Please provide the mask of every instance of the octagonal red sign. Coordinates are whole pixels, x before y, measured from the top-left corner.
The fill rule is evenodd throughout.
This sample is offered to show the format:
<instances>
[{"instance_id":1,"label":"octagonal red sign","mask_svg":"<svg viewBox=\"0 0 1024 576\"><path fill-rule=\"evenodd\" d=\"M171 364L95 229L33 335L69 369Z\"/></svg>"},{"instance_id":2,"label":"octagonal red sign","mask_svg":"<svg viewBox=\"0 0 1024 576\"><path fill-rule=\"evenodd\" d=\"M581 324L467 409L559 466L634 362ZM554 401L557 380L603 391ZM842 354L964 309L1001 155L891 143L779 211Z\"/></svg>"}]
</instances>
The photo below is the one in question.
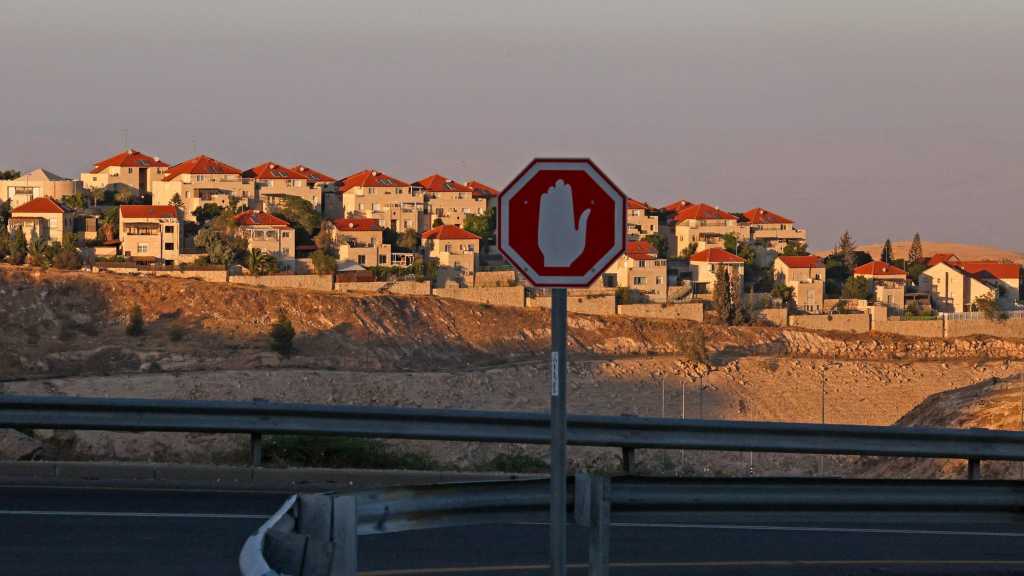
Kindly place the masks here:
<instances>
[{"instance_id":1,"label":"octagonal red sign","mask_svg":"<svg viewBox=\"0 0 1024 576\"><path fill-rule=\"evenodd\" d=\"M604 272L624 250L626 222L626 196L588 159L536 159L527 166L499 196L497 217L499 250L533 285L545 287L587 287Z\"/></svg>"}]
</instances>

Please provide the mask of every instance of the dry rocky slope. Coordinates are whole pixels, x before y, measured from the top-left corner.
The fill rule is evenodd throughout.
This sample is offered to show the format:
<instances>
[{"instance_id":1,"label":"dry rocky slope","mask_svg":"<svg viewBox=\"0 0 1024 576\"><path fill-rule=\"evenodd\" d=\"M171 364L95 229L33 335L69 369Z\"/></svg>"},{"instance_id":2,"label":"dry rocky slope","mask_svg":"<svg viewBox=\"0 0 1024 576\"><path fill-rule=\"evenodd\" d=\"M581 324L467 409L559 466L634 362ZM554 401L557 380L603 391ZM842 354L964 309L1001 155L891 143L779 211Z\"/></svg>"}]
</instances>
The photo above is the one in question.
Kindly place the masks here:
<instances>
[{"instance_id":1,"label":"dry rocky slope","mask_svg":"<svg viewBox=\"0 0 1024 576\"><path fill-rule=\"evenodd\" d=\"M428 297L357 296L210 284L201 281L32 270L0 266L0 393L206 399L267 399L281 401L538 411L546 410L548 319L546 311L501 308ZM692 323L578 315L570 318L571 352L570 401L573 412L677 417L685 410L686 417L816 422L821 419L822 385L824 381L826 422L890 425L931 394L1024 374L1024 340L968 339L948 341L876 335L844 335L765 327L729 328L703 325L712 355L710 365L692 361L684 340L698 325ZM42 437L52 457L217 462L235 462L244 459L245 438L226 436L76 432ZM653 472L745 473L752 466L748 455L671 452L642 452L640 461ZM455 468L470 468L511 447L436 443L404 443ZM290 317L298 332L296 354L285 360L267 349L269 327L280 312ZM753 473L812 473L818 465L815 457L755 455ZM576 465L614 467L618 454L606 449L581 449L571 452ZM126 313L137 302L146 316L146 335L138 339L124 335ZM856 473L869 473L838 459L832 465ZM175 326L184 332L179 341L171 337ZM542 456L542 448L526 448Z\"/></svg>"}]
</instances>

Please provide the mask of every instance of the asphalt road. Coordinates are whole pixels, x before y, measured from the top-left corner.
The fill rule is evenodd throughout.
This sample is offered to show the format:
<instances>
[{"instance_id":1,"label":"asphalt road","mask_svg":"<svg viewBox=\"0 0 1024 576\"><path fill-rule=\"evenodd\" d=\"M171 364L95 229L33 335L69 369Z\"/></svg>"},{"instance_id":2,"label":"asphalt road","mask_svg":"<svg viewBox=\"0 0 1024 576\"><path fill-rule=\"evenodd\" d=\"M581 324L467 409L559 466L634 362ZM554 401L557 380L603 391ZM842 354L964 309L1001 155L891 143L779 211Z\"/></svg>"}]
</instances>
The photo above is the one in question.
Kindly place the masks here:
<instances>
[{"instance_id":1,"label":"asphalt road","mask_svg":"<svg viewBox=\"0 0 1024 576\"><path fill-rule=\"evenodd\" d=\"M283 494L195 491L18 487L0 487L0 564L4 575L128 575L237 574L237 556L244 540L283 500ZM1012 523L979 526L889 525L874 524L749 526L739 518L733 523L710 525L679 525L678 518L660 525L614 525L611 557L615 574L652 575L679 574L788 574L1024 574L1024 526ZM361 538L360 572L377 576L417 576L473 574L544 574L547 538L545 526L493 526L422 531ZM576 566L572 573L585 574L586 539L582 531L570 530L570 559Z\"/></svg>"}]
</instances>

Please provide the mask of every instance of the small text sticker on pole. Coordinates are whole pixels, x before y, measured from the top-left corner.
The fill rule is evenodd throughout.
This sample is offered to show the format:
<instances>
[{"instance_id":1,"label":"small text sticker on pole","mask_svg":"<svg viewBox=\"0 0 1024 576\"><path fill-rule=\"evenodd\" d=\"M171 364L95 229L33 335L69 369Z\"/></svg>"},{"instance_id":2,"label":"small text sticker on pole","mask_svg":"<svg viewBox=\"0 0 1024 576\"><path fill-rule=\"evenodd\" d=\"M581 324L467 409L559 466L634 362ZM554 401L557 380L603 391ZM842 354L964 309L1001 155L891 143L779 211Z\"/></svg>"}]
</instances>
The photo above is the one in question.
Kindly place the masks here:
<instances>
[{"instance_id":1,"label":"small text sticker on pole","mask_svg":"<svg viewBox=\"0 0 1024 576\"><path fill-rule=\"evenodd\" d=\"M534 285L541 287L585 287L594 282L625 249L626 197L590 159L535 159L504 190L499 197L497 218L499 251Z\"/></svg>"},{"instance_id":2,"label":"small text sticker on pole","mask_svg":"<svg viewBox=\"0 0 1024 576\"><path fill-rule=\"evenodd\" d=\"M559 368L559 353L556 351L551 351L551 396L558 396L560 388L558 375L559 373L558 366Z\"/></svg>"}]
</instances>

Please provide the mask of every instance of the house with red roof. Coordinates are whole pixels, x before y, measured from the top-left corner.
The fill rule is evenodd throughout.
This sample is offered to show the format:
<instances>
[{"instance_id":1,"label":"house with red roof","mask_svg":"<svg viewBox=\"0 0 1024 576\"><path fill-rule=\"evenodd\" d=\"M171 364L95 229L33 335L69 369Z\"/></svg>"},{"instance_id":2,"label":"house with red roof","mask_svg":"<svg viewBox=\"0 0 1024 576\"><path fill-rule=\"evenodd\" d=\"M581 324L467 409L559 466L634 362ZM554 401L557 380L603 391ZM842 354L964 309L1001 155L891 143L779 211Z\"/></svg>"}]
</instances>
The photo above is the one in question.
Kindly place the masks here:
<instances>
[{"instance_id":1,"label":"house with red roof","mask_svg":"<svg viewBox=\"0 0 1024 576\"><path fill-rule=\"evenodd\" d=\"M65 232L73 232L73 212L54 199L47 197L40 197L28 201L13 209L8 220L8 229L11 233L18 231L22 232L27 240L38 238L48 242L61 242Z\"/></svg>"},{"instance_id":2,"label":"house with red roof","mask_svg":"<svg viewBox=\"0 0 1024 576\"><path fill-rule=\"evenodd\" d=\"M797 307L809 312L820 312L824 303L824 292L826 276L826 269L824 263L819 257L812 255L806 256L777 256L773 263L773 273L775 281L793 289L793 299Z\"/></svg>"},{"instance_id":3,"label":"house with red roof","mask_svg":"<svg viewBox=\"0 0 1024 576\"><path fill-rule=\"evenodd\" d=\"M907 278L907 272L901 268L882 261L871 261L855 268L853 272L853 276L867 279L871 293L871 297L875 303L884 304L891 310L902 311L905 307L905 302Z\"/></svg>"},{"instance_id":4,"label":"house with red roof","mask_svg":"<svg viewBox=\"0 0 1024 576\"><path fill-rule=\"evenodd\" d=\"M637 240L641 240L650 235L658 233L659 224L658 217L658 212L648 204L635 199L629 198L627 202L626 210L627 214L627 230L626 228L627 239Z\"/></svg>"},{"instance_id":5,"label":"house with red roof","mask_svg":"<svg viewBox=\"0 0 1024 576\"><path fill-rule=\"evenodd\" d=\"M807 238L806 230L797 228L792 220L771 211L758 207L744 212L741 224L745 224L749 229L750 239L756 244L764 247L766 251L781 255L788 245L806 244Z\"/></svg>"},{"instance_id":6,"label":"house with red roof","mask_svg":"<svg viewBox=\"0 0 1024 576\"><path fill-rule=\"evenodd\" d=\"M624 253L609 268L602 277L602 286L609 288L628 287L631 291L631 302L666 302L668 293L668 274L667 261L659 257L656 245L644 240L627 241Z\"/></svg>"},{"instance_id":7,"label":"house with red roof","mask_svg":"<svg viewBox=\"0 0 1024 576\"><path fill-rule=\"evenodd\" d=\"M180 206L186 220L195 221L194 211L207 203L222 207L229 207L233 200L244 208L254 208L257 201L255 179L243 177L240 169L205 155L200 155L166 169L161 178L152 183L152 204Z\"/></svg>"},{"instance_id":8,"label":"house with red roof","mask_svg":"<svg viewBox=\"0 0 1024 576\"><path fill-rule=\"evenodd\" d=\"M365 267L393 265L392 260L391 245L385 243L383 237L383 230L376 219L368 218L344 218L327 222L323 225L328 229L339 256L339 262L351 262Z\"/></svg>"},{"instance_id":9,"label":"house with red roof","mask_svg":"<svg viewBox=\"0 0 1024 576\"><path fill-rule=\"evenodd\" d=\"M717 275L721 269L728 273L730 280L743 284L745 260L737 255L720 248L712 247L697 252L690 256L689 261L693 290L694 294L709 294L713 293L717 280Z\"/></svg>"},{"instance_id":10,"label":"house with red roof","mask_svg":"<svg viewBox=\"0 0 1024 576\"><path fill-rule=\"evenodd\" d=\"M298 164L290 168L306 176L308 187L321 191L322 205L322 217L330 220L343 217L344 213L337 179L323 172L314 169L302 164Z\"/></svg>"},{"instance_id":11,"label":"house with red roof","mask_svg":"<svg viewBox=\"0 0 1024 576\"><path fill-rule=\"evenodd\" d=\"M425 194L422 190L416 189L410 184L379 171L370 169L355 173L339 181L345 218L372 218L377 220L382 228L389 228L400 234L409 229L420 232L428 228L429 222L426 210Z\"/></svg>"},{"instance_id":12,"label":"house with red roof","mask_svg":"<svg viewBox=\"0 0 1024 576\"><path fill-rule=\"evenodd\" d=\"M448 225L463 226L466 214L481 215L487 212L487 200L490 196L478 192L469 186L437 174L433 174L412 184L413 188L423 192L430 221L432 225Z\"/></svg>"},{"instance_id":13,"label":"house with red roof","mask_svg":"<svg viewBox=\"0 0 1024 576\"><path fill-rule=\"evenodd\" d=\"M322 212L323 194L321 188L310 187L306 175L290 168L273 162L266 162L250 168L242 172L242 178L254 180L256 193L263 210L271 210L275 207L285 205L290 197L296 197L308 201L318 213Z\"/></svg>"},{"instance_id":14,"label":"house with red roof","mask_svg":"<svg viewBox=\"0 0 1024 576\"><path fill-rule=\"evenodd\" d=\"M421 235L422 247L425 256L436 259L440 267L439 274L439 285L443 286L448 283L455 283L459 285L472 285L472 280L479 265L479 255L481 247L481 238L475 234L453 225L442 225L427 230Z\"/></svg>"},{"instance_id":15,"label":"house with red roof","mask_svg":"<svg viewBox=\"0 0 1024 576\"><path fill-rule=\"evenodd\" d=\"M670 252L680 256L702 251L712 248L724 248L725 244L724 237L731 235L742 241L749 238L744 235L748 229L741 228L737 217L716 207L702 204L689 204L675 212L669 217L669 227L673 232L670 238Z\"/></svg>"},{"instance_id":16,"label":"house with red roof","mask_svg":"<svg viewBox=\"0 0 1024 576\"><path fill-rule=\"evenodd\" d=\"M162 178L169 166L158 157L151 156L130 148L96 163L90 171L81 174L81 179L85 187L92 190L104 190L114 194L123 193L133 197L150 194L152 183Z\"/></svg>"},{"instance_id":17,"label":"house with red roof","mask_svg":"<svg viewBox=\"0 0 1024 576\"><path fill-rule=\"evenodd\" d=\"M933 309L948 313L968 312L976 309L977 298L990 297L997 299L1001 308L1009 310L1022 308L1020 288L1022 271L1020 264L989 261L962 261L953 254L937 254L929 259L930 266L923 271L918 278L918 290L930 295Z\"/></svg>"},{"instance_id":18,"label":"house with red roof","mask_svg":"<svg viewBox=\"0 0 1024 576\"><path fill-rule=\"evenodd\" d=\"M40 167L16 178L5 180L0 179L0 203L9 201L12 209L37 198L50 198L58 202L64 201L63 199L84 192L81 182L68 179Z\"/></svg>"},{"instance_id":19,"label":"house with red roof","mask_svg":"<svg viewBox=\"0 0 1024 576\"><path fill-rule=\"evenodd\" d=\"M296 234L294 228L286 221L266 211L252 209L239 213L234 217L234 221L237 225L237 233L246 239L250 249L255 248L271 255L276 259L280 270L294 270L296 254Z\"/></svg>"},{"instance_id":20,"label":"house with red roof","mask_svg":"<svg viewBox=\"0 0 1024 576\"><path fill-rule=\"evenodd\" d=\"M137 262L141 262L165 265L173 265L181 259L183 235L181 211L174 205L122 205L118 207L119 213L118 227L121 254Z\"/></svg>"}]
</instances>

